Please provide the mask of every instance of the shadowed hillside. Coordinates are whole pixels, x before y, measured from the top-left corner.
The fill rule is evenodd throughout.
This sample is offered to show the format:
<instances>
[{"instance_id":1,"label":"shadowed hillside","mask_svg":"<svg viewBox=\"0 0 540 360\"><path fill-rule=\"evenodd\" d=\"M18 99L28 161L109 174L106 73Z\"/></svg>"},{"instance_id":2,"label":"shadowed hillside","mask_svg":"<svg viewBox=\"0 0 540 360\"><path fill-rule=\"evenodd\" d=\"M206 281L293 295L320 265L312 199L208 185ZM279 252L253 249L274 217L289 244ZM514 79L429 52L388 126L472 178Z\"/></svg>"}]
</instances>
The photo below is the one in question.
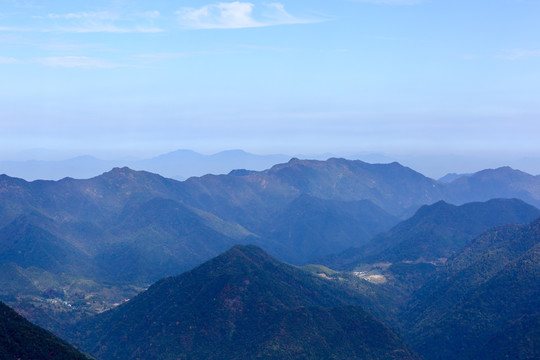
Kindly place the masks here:
<instances>
[{"instance_id":1,"label":"shadowed hillside","mask_svg":"<svg viewBox=\"0 0 540 360\"><path fill-rule=\"evenodd\" d=\"M7 306L0 302L0 358L6 360L35 360L39 359L48 360L88 360L90 359L71 346L47 331L32 324Z\"/></svg>"}]
</instances>

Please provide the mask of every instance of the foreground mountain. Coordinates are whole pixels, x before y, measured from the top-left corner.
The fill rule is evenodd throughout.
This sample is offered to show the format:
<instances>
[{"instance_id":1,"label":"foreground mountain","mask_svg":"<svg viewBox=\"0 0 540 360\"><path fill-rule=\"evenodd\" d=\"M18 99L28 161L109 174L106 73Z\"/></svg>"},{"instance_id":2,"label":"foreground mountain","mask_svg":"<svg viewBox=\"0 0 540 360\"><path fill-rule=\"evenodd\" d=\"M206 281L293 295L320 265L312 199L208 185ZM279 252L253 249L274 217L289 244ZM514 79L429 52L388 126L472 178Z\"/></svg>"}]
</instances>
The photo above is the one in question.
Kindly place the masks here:
<instances>
[{"instance_id":1,"label":"foreground mountain","mask_svg":"<svg viewBox=\"0 0 540 360\"><path fill-rule=\"evenodd\" d=\"M471 242L436 273L434 277L415 293L403 318L402 331L418 352L430 359L463 359L496 358L536 359L540 354L540 324L538 320L538 312L540 308L540 218L528 225L514 225L496 228L485 233Z\"/></svg>"},{"instance_id":2,"label":"foreground mountain","mask_svg":"<svg viewBox=\"0 0 540 360\"><path fill-rule=\"evenodd\" d=\"M49 360L88 360L90 359L71 346L47 331L27 321L21 316L0 301L0 359L11 360L34 360L38 359Z\"/></svg>"},{"instance_id":3,"label":"foreground mountain","mask_svg":"<svg viewBox=\"0 0 540 360\"><path fill-rule=\"evenodd\" d=\"M159 281L146 291L124 305L80 324L71 336L80 346L101 359L244 359L253 358L276 359L408 359L415 358L394 333L357 305L360 301L358 296L331 282L275 260L259 248L252 246L236 246L229 251L189 272Z\"/></svg>"}]
</instances>

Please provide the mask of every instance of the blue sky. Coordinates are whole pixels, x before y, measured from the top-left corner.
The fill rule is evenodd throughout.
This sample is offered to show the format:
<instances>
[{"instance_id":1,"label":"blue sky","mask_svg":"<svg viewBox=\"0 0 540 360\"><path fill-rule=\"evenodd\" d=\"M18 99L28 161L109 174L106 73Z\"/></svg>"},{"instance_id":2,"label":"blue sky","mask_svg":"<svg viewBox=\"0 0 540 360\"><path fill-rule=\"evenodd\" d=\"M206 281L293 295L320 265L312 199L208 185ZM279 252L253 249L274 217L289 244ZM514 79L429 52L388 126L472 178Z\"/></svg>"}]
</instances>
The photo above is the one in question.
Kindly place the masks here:
<instances>
[{"instance_id":1,"label":"blue sky","mask_svg":"<svg viewBox=\"0 0 540 360\"><path fill-rule=\"evenodd\" d=\"M77 153L144 155L185 148L207 153L236 148L258 153L339 153L366 152L428 155L445 154L532 157L540 155L540 0L343 0L221 1L124 1L120 0L66 1L0 0L0 154L5 158L17 151L32 148L67 150Z\"/></svg>"}]
</instances>

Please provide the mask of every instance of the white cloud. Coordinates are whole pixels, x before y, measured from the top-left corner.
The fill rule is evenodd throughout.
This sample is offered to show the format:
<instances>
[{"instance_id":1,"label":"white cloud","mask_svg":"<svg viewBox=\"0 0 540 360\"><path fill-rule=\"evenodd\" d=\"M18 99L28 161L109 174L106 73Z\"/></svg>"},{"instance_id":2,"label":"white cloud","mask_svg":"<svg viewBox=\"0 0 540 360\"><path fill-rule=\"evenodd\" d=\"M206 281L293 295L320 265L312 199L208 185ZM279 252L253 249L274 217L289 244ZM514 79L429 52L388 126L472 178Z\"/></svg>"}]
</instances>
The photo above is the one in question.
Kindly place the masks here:
<instances>
[{"instance_id":1,"label":"white cloud","mask_svg":"<svg viewBox=\"0 0 540 360\"><path fill-rule=\"evenodd\" d=\"M184 8L176 12L179 17L181 25L187 28L198 29L238 28L255 27L264 26L256 21L252 17L252 12L254 5L250 3L233 2L231 3L222 3L207 5L197 9L193 8Z\"/></svg>"},{"instance_id":2,"label":"white cloud","mask_svg":"<svg viewBox=\"0 0 540 360\"><path fill-rule=\"evenodd\" d=\"M283 24L292 24L309 23L313 23L313 20L302 19L295 17L287 12L283 4L279 3L272 3L267 5L267 10L264 15L269 19L273 19L276 23Z\"/></svg>"},{"instance_id":3,"label":"white cloud","mask_svg":"<svg viewBox=\"0 0 540 360\"><path fill-rule=\"evenodd\" d=\"M115 68L121 65L111 63L106 61L102 59L82 56L65 56L63 57L49 57L37 59L36 62L42 65L51 67L72 68L80 68L89 70L92 69L102 69Z\"/></svg>"},{"instance_id":4,"label":"white cloud","mask_svg":"<svg viewBox=\"0 0 540 360\"><path fill-rule=\"evenodd\" d=\"M176 12L181 26L190 29L232 29L247 28L271 26L289 24L298 24L318 22L322 20L306 19L298 18L288 13L282 4L278 3L273 3L264 5L264 11L258 16L254 15L255 4L248 2L233 1L235 2L223 2L206 5L200 8L195 8L185 7Z\"/></svg>"}]
</instances>

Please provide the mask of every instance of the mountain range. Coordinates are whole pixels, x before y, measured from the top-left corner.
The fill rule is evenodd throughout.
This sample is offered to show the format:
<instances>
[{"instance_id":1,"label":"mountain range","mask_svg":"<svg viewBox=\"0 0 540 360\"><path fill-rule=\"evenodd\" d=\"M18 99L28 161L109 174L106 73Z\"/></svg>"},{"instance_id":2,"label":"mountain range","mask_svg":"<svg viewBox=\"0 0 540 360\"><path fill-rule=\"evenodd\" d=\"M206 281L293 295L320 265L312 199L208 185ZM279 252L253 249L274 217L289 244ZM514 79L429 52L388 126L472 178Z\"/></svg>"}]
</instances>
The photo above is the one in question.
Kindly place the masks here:
<instances>
[{"instance_id":1,"label":"mountain range","mask_svg":"<svg viewBox=\"0 0 540 360\"><path fill-rule=\"evenodd\" d=\"M133 169L157 173L163 176L180 180L195 176L202 176L208 174L226 174L235 169L247 169L260 171L269 168L275 164L285 162L294 157L305 159L323 160L340 157L372 163L389 163L397 161L441 182L449 182L461 177L470 175L482 168L497 168L507 165L535 174L539 174L538 157L517 158L512 156L499 156L492 158L471 154L464 155L450 154L409 155L403 154L387 154L364 152L356 153L288 154L258 155L241 150L228 150L210 154L202 154L191 150L181 149L155 155L117 154L106 153L98 154L80 154L48 149L33 149L22 151L2 154L5 160L0 160L0 174L4 173L30 181L37 180L57 180L67 177L82 179L94 177L115 167L129 167ZM451 169L458 172L447 173Z\"/></svg>"},{"instance_id":2,"label":"mountain range","mask_svg":"<svg viewBox=\"0 0 540 360\"><path fill-rule=\"evenodd\" d=\"M88 155L79 156L62 160L43 159L37 160L0 161L0 172L31 181L40 179L45 180L59 180L66 177L81 179L94 177L115 167L124 167L158 173L166 177L182 180L194 176L201 176L207 174L225 174L235 169L265 170L275 164L289 160L290 156L277 154L273 155L256 155L240 150L230 150L208 155L201 154L190 150L177 150L146 159L127 159L105 160ZM32 155L39 158L39 154Z\"/></svg>"},{"instance_id":3,"label":"mountain range","mask_svg":"<svg viewBox=\"0 0 540 360\"><path fill-rule=\"evenodd\" d=\"M180 181L143 171L120 167L86 180L31 181L0 175L0 298L31 320L80 344L85 350L111 359L116 356L150 358L156 355L140 340L143 330L156 339L149 343L165 354L178 340L159 340L157 334L176 334L201 358L211 356L205 349L213 345L242 359L248 355L239 351L248 333L261 335L252 339L250 352L269 358L293 357L294 350L306 358L353 357L372 348L349 337L348 332L367 338L362 323L400 349L397 354L416 357L399 338L401 336L424 358L451 358L452 348L457 347L460 359L470 359L498 345L507 356L517 353L524 358L536 352L537 315L534 302L527 302L527 288L535 297L538 274L533 225L506 225L529 223L539 216L540 178L509 168L486 170L444 182L436 181L398 163L376 164L340 159L322 161L294 159L262 171L234 170L225 175L207 175ZM269 308L258 309L254 304L266 304L260 293L243 292L240 280L258 284L271 298ZM238 311L235 301L219 283L228 282L245 307ZM482 338L461 329L463 316L471 319L467 326L480 331ZM189 318L199 305L213 317ZM517 308L504 318L492 315L504 306ZM126 337L133 338L123 354L117 343ZM191 328L166 321L181 316ZM251 280L232 276L243 271L256 277ZM204 332L216 335L216 344L209 344ZM517 339L513 342L503 336L503 328ZM398 335L370 314L392 326ZM260 318L267 327L249 321ZM320 263L299 269L280 260L297 266ZM475 346L460 348L459 341ZM146 326L130 314L138 314ZM213 304L213 298L228 300ZM151 304L161 304L155 312ZM373 358L388 356L378 352ZM297 333L301 343L293 341Z\"/></svg>"}]
</instances>

